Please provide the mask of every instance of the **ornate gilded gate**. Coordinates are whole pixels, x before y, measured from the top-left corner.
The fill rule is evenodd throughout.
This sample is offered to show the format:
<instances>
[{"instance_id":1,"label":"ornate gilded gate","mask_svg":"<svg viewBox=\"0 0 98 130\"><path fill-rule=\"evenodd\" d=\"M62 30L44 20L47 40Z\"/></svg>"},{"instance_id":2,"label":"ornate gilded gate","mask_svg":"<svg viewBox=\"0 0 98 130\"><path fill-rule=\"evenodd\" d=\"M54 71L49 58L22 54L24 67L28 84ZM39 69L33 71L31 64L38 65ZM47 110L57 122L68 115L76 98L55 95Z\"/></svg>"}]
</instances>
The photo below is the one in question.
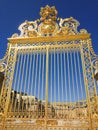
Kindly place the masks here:
<instances>
[{"instance_id":1,"label":"ornate gilded gate","mask_svg":"<svg viewBox=\"0 0 98 130\"><path fill-rule=\"evenodd\" d=\"M85 29L81 29L80 32L77 29L79 22L71 17L65 19L57 18L57 12L55 8L47 6L43 8L42 7L40 12L41 18L35 21L26 21L19 26L19 30L21 31L20 35L15 34L10 38L8 40L9 42L7 51L5 57L0 61L1 67L0 71L4 72L4 79L0 99L0 130L11 130L22 129L26 130L28 129L37 130L69 130L98 130L98 106L97 99L98 101L97 90L97 83L94 77L94 73L98 68L98 58L93 51L91 42L90 35Z\"/></svg>"}]
</instances>

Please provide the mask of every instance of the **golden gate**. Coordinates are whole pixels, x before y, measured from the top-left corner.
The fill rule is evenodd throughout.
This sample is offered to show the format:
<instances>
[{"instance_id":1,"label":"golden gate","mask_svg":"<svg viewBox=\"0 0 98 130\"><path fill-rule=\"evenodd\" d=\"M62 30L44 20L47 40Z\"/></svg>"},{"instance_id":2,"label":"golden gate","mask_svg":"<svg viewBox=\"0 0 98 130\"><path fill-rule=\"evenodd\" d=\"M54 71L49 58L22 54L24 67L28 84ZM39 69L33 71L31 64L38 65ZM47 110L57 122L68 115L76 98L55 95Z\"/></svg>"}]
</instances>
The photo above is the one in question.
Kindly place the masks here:
<instances>
[{"instance_id":1,"label":"golden gate","mask_svg":"<svg viewBox=\"0 0 98 130\"><path fill-rule=\"evenodd\" d=\"M14 130L18 129L31 130L91 130L98 130L98 108L97 83L94 77L94 73L97 68L98 70L98 58L94 52L92 48L91 40L90 35L85 29L81 29L80 32L77 29L79 22L72 17L63 19L61 18L57 18L57 12L55 7L45 6L47 7L41 8L40 12L41 18L35 21L26 21L19 26L20 34L13 34L11 38L7 39L9 40L8 47L5 57L0 61L1 67L0 71L4 73L4 79L0 99L0 130Z\"/></svg>"}]
</instances>

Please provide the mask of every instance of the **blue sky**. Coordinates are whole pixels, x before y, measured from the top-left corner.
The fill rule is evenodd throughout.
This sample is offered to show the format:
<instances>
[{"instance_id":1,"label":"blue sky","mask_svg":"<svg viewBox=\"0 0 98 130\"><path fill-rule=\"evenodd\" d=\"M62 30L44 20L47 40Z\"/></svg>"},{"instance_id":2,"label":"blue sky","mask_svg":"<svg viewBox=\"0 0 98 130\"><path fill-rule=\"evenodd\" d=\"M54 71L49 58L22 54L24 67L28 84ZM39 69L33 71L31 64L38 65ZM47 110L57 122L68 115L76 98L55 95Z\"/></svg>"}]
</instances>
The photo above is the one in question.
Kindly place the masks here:
<instances>
[{"instance_id":1,"label":"blue sky","mask_svg":"<svg viewBox=\"0 0 98 130\"><path fill-rule=\"evenodd\" d=\"M19 33L18 28L19 25L26 20L32 20L32 21L37 19L40 18L39 11L40 13L40 8L45 6L46 5L55 6L58 11L58 17L65 18L67 18L71 16L78 20L80 23L80 25L78 29L82 29L83 28L87 29L88 32L92 34L91 35L94 51L95 49L96 54L98 54L98 0L0 0L0 59L3 58L4 55L6 51L8 40L7 42L7 38L12 37L10 36L14 33Z\"/></svg>"}]
</instances>

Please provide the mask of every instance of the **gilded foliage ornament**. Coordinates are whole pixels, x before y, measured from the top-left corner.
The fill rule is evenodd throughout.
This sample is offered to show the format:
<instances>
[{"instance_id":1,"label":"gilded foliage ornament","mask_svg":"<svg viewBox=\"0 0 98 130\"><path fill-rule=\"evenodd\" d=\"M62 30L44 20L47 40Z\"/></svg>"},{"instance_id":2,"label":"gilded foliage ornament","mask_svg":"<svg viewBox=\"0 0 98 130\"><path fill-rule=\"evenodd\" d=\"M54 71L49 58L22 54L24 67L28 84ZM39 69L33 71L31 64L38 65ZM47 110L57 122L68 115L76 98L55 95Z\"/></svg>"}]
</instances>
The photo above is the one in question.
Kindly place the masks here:
<instances>
[{"instance_id":1,"label":"gilded foliage ornament","mask_svg":"<svg viewBox=\"0 0 98 130\"><path fill-rule=\"evenodd\" d=\"M78 21L72 17L68 18L63 18L65 19L59 18L57 18L57 11L54 6L51 7L47 5L48 6L46 6L42 8L41 7L40 14L41 18L37 20L33 21L27 21L27 20L23 23L20 25L18 29L20 30L20 35L16 34L14 34L13 33L12 38L25 37L39 37L54 36L63 35L61 36L70 35L83 34L87 34L87 31L84 29L80 30L80 33L78 32L77 27L80 25Z\"/></svg>"}]
</instances>

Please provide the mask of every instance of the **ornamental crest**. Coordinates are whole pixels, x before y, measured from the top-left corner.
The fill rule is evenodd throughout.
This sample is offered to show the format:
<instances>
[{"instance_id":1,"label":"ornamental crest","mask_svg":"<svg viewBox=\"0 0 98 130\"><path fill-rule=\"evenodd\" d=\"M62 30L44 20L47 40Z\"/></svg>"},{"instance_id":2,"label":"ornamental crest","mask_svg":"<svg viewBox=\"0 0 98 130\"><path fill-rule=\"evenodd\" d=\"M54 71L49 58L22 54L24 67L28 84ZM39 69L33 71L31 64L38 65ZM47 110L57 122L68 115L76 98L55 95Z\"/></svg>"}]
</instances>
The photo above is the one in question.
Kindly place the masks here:
<instances>
[{"instance_id":1,"label":"ornamental crest","mask_svg":"<svg viewBox=\"0 0 98 130\"><path fill-rule=\"evenodd\" d=\"M81 29L79 33L77 30L77 27L80 25L78 21L72 17L63 19L61 18L57 18L57 11L54 6L51 7L47 5L46 7L41 8L40 13L41 18L34 21L27 21L27 20L19 26L18 30L20 30L20 35L16 34L14 34L13 33L12 38L21 37L39 37L50 36L54 36L63 35L61 36L68 35L75 35L81 33L79 34L84 34L88 32L84 29Z\"/></svg>"}]
</instances>

